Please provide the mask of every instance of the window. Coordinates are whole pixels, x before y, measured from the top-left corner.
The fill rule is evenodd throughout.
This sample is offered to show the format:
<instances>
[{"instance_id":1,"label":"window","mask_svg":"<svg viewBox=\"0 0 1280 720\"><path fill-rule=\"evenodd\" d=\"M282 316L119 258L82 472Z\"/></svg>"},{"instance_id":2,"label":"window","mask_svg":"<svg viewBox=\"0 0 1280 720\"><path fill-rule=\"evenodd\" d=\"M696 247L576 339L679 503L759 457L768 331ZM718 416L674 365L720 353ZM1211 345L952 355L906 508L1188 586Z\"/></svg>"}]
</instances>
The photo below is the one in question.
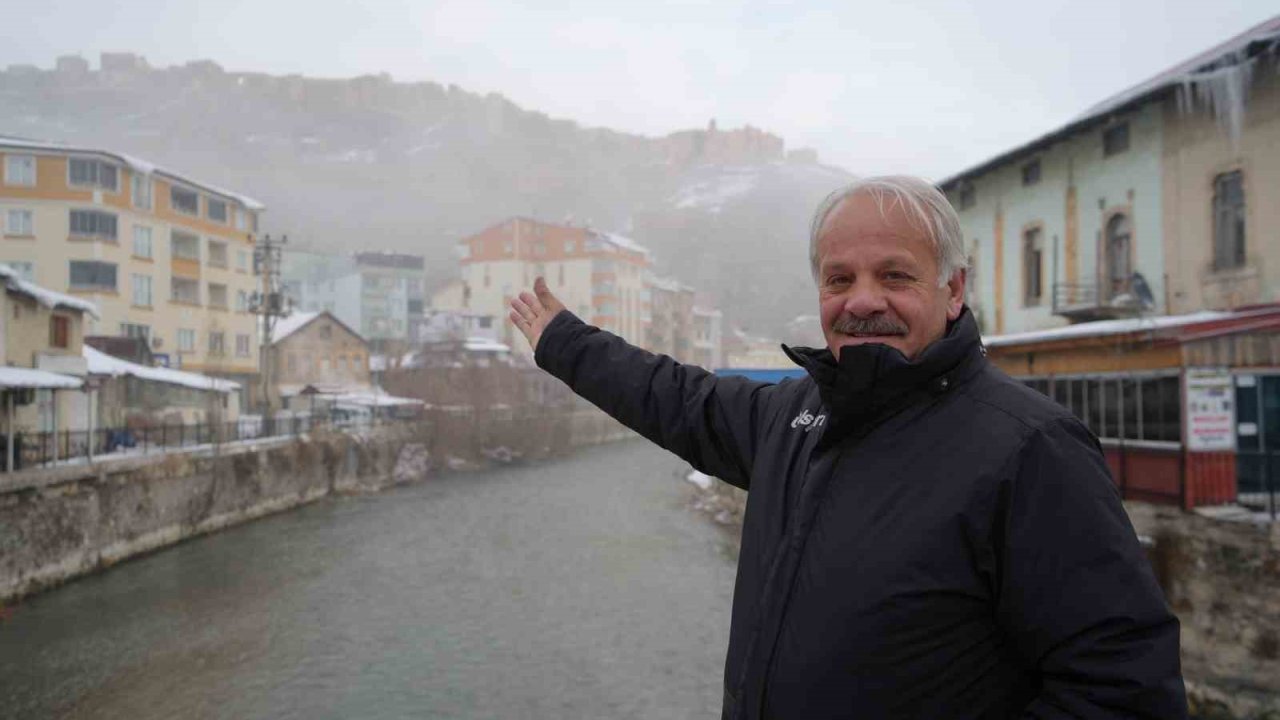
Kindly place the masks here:
<instances>
[{"instance_id":1,"label":"window","mask_svg":"<svg viewBox=\"0 0 1280 720\"><path fill-rule=\"evenodd\" d=\"M210 331L208 337L208 354L218 356L225 354L225 347L224 343L225 335L223 331Z\"/></svg>"},{"instance_id":2,"label":"window","mask_svg":"<svg viewBox=\"0 0 1280 720\"><path fill-rule=\"evenodd\" d=\"M170 194L170 205L175 211L191 215L199 215L199 199L197 193L191 190L176 186L172 186Z\"/></svg>"},{"instance_id":3,"label":"window","mask_svg":"<svg viewBox=\"0 0 1280 720\"><path fill-rule=\"evenodd\" d=\"M249 253L244 250L238 250L236 254L237 261L236 268L238 270L247 272L249 268Z\"/></svg>"},{"instance_id":4,"label":"window","mask_svg":"<svg viewBox=\"0 0 1280 720\"><path fill-rule=\"evenodd\" d=\"M153 183L150 177L134 170L131 176L131 187L133 202L134 206L141 209L150 210L153 208Z\"/></svg>"},{"instance_id":5,"label":"window","mask_svg":"<svg viewBox=\"0 0 1280 720\"><path fill-rule=\"evenodd\" d=\"M1131 239L1132 233L1130 221L1126 214L1120 213L1111 217L1106 226L1106 260L1108 268L1110 298L1128 291L1132 275L1131 248Z\"/></svg>"},{"instance_id":6,"label":"window","mask_svg":"<svg viewBox=\"0 0 1280 720\"><path fill-rule=\"evenodd\" d=\"M296 376L297 368L297 359L295 354L291 352L287 356L287 366L290 376Z\"/></svg>"},{"instance_id":7,"label":"window","mask_svg":"<svg viewBox=\"0 0 1280 720\"><path fill-rule=\"evenodd\" d=\"M33 214L33 210L23 209L10 209L6 212L5 223L5 235L29 237L34 235Z\"/></svg>"},{"instance_id":8,"label":"window","mask_svg":"<svg viewBox=\"0 0 1280 720\"><path fill-rule=\"evenodd\" d=\"M68 317L59 315L53 315L50 319L50 346L57 348L68 348L70 343L70 321Z\"/></svg>"},{"instance_id":9,"label":"window","mask_svg":"<svg viewBox=\"0 0 1280 720\"><path fill-rule=\"evenodd\" d=\"M178 259L200 261L200 256L199 237L193 234L175 230L171 232L171 254L173 258Z\"/></svg>"},{"instance_id":10,"label":"window","mask_svg":"<svg viewBox=\"0 0 1280 720\"><path fill-rule=\"evenodd\" d=\"M248 334L236 334L236 355L239 357L246 357L250 356L251 346L251 336Z\"/></svg>"},{"instance_id":11,"label":"window","mask_svg":"<svg viewBox=\"0 0 1280 720\"><path fill-rule=\"evenodd\" d=\"M70 285L73 290L100 290L115 291L117 287L117 266L112 263L93 261L70 261Z\"/></svg>"},{"instance_id":12,"label":"window","mask_svg":"<svg viewBox=\"0 0 1280 720\"><path fill-rule=\"evenodd\" d=\"M235 311L242 312L246 312L248 309L248 293L243 290L237 290Z\"/></svg>"},{"instance_id":13,"label":"window","mask_svg":"<svg viewBox=\"0 0 1280 720\"><path fill-rule=\"evenodd\" d=\"M198 305L200 303L199 282L194 279L184 278L174 276L171 281L171 300L175 302Z\"/></svg>"},{"instance_id":14,"label":"window","mask_svg":"<svg viewBox=\"0 0 1280 720\"><path fill-rule=\"evenodd\" d=\"M1023 274L1024 304L1028 306L1039 305L1043 296L1042 279L1043 258L1042 235L1042 230L1039 226L1025 230L1023 241Z\"/></svg>"},{"instance_id":15,"label":"window","mask_svg":"<svg viewBox=\"0 0 1280 720\"><path fill-rule=\"evenodd\" d=\"M1131 378L1097 376L1070 378L1055 378L1053 382L1053 397L1083 420L1092 432L1099 437L1116 441L1181 442L1181 415L1180 378L1174 374ZM1049 381L1027 381L1032 386Z\"/></svg>"},{"instance_id":16,"label":"window","mask_svg":"<svg viewBox=\"0 0 1280 720\"><path fill-rule=\"evenodd\" d=\"M575 252L576 246L576 241L571 239L565 241L565 252L570 254Z\"/></svg>"},{"instance_id":17,"label":"window","mask_svg":"<svg viewBox=\"0 0 1280 720\"><path fill-rule=\"evenodd\" d=\"M226 242L208 240L208 264L215 267L227 267L228 261L228 254Z\"/></svg>"},{"instance_id":18,"label":"window","mask_svg":"<svg viewBox=\"0 0 1280 720\"><path fill-rule=\"evenodd\" d=\"M79 158L70 158L68 184L75 187L91 187L115 192L119 190L118 179L118 168L113 164L99 160Z\"/></svg>"},{"instance_id":19,"label":"window","mask_svg":"<svg viewBox=\"0 0 1280 720\"><path fill-rule=\"evenodd\" d=\"M149 259L153 257L152 227L136 225L133 228L133 256L140 258L145 258Z\"/></svg>"},{"instance_id":20,"label":"window","mask_svg":"<svg viewBox=\"0 0 1280 720\"><path fill-rule=\"evenodd\" d=\"M22 279L31 282L35 282L35 263L28 261L6 261L3 263L7 265Z\"/></svg>"},{"instance_id":21,"label":"window","mask_svg":"<svg viewBox=\"0 0 1280 720\"><path fill-rule=\"evenodd\" d=\"M152 278L148 275L134 274L131 276L132 288L132 305L142 307L152 307Z\"/></svg>"},{"instance_id":22,"label":"window","mask_svg":"<svg viewBox=\"0 0 1280 720\"><path fill-rule=\"evenodd\" d=\"M227 220L227 202L206 197L206 213L208 218L213 221L226 224Z\"/></svg>"},{"instance_id":23,"label":"window","mask_svg":"<svg viewBox=\"0 0 1280 720\"><path fill-rule=\"evenodd\" d=\"M26 186L34 186L36 182L36 160L34 156L28 155L5 155L4 182L9 185Z\"/></svg>"},{"instance_id":24,"label":"window","mask_svg":"<svg viewBox=\"0 0 1280 720\"><path fill-rule=\"evenodd\" d=\"M964 210L974 206L976 203L976 190L972 184L965 184L960 187L959 194L959 210Z\"/></svg>"},{"instance_id":25,"label":"window","mask_svg":"<svg viewBox=\"0 0 1280 720\"><path fill-rule=\"evenodd\" d=\"M1041 175L1041 163L1039 158L1023 165L1022 170L1022 186L1031 186L1036 184L1040 181Z\"/></svg>"},{"instance_id":26,"label":"window","mask_svg":"<svg viewBox=\"0 0 1280 720\"><path fill-rule=\"evenodd\" d=\"M208 305L211 307L226 309L228 302L228 294L226 284L209 283L208 288Z\"/></svg>"},{"instance_id":27,"label":"window","mask_svg":"<svg viewBox=\"0 0 1280 720\"><path fill-rule=\"evenodd\" d=\"M1103 142L1104 156L1107 157L1118 154L1125 151L1129 148L1129 127L1127 122L1115 125L1104 130L1103 135Z\"/></svg>"},{"instance_id":28,"label":"window","mask_svg":"<svg viewBox=\"0 0 1280 720\"><path fill-rule=\"evenodd\" d=\"M95 239L113 242L117 241L117 218L114 214L92 210L70 210L70 234L74 237L88 239Z\"/></svg>"},{"instance_id":29,"label":"window","mask_svg":"<svg viewBox=\"0 0 1280 720\"><path fill-rule=\"evenodd\" d=\"M505 254L509 254L513 252L513 246L512 241L508 240L504 242L503 247L503 251Z\"/></svg>"},{"instance_id":30,"label":"window","mask_svg":"<svg viewBox=\"0 0 1280 720\"><path fill-rule=\"evenodd\" d=\"M178 348L179 352L193 352L195 348L195 331L192 329L179 329L177 335Z\"/></svg>"},{"instance_id":31,"label":"window","mask_svg":"<svg viewBox=\"0 0 1280 720\"><path fill-rule=\"evenodd\" d=\"M246 229L246 225L245 212L238 208L234 208L234 224L237 230L241 230L242 231Z\"/></svg>"},{"instance_id":32,"label":"window","mask_svg":"<svg viewBox=\"0 0 1280 720\"><path fill-rule=\"evenodd\" d=\"M1213 212L1213 266L1215 270L1222 270L1243 267L1246 261L1245 230L1245 199L1241 171L1235 171L1219 175L1214 181Z\"/></svg>"},{"instance_id":33,"label":"window","mask_svg":"<svg viewBox=\"0 0 1280 720\"><path fill-rule=\"evenodd\" d=\"M138 338L148 342L150 338L150 327L146 325L130 323L120 323L120 335L123 337L134 338Z\"/></svg>"}]
</instances>

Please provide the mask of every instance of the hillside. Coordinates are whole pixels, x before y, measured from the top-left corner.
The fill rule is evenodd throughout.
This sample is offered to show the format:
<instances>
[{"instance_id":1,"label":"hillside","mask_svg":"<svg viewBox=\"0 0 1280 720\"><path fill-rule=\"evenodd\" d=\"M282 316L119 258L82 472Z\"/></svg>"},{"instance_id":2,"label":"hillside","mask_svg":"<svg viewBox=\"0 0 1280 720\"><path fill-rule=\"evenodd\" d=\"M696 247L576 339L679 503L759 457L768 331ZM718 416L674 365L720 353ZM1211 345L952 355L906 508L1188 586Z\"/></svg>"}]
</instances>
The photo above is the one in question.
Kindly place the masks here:
<instances>
[{"instance_id":1,"label":"hillside","mask_svg":"<svg viewBox=\"0 0 1280 720\"><path fill-rule=\"evenodd\" d=\"M454 273L453 241L513 213L555 221L567 219L633 235L654 250L659 269L711 292L730 318L758 332L772 332L813 302L805 258L807 216L820 197L849 176L841 170L819 165L813 151L787 151L782 139L754 128L689 130L653 138L579 125L520 108L498 94L481 95L429 82L399 83L384 75L337 80L226 71L209 60L156 69L134 54L104 54L97 70L80 58L60 58L54 70L15 65L0 73L0 134L95 145L131 153L258 198L269 206L262 228L323 249L364 248L422 253L436 278Z\"/></svg>"}]
</instances>

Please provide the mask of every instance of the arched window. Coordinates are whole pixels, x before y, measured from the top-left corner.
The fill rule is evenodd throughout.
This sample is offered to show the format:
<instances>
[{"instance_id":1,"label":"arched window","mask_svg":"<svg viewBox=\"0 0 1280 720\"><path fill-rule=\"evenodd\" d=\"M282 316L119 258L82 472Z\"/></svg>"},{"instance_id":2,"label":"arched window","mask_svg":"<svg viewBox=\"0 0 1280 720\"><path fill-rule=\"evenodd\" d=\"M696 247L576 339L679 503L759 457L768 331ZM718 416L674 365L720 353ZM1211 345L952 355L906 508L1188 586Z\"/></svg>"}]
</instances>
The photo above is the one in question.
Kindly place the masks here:
<instances>
[{"instance_id":1,"label":"arched window","mask_svg":"<svg viewBox=\"0 0 1280 720\"><path fill-rule=\"evenodd\" d=\"M1126 214L1120 213L1111 217L1106 226L1106 260L1108 271L1108 289L1113 296L1127 291L1133 272L1131 255L1132 233L1130 220Z\"/></svg>"}]
</instances>

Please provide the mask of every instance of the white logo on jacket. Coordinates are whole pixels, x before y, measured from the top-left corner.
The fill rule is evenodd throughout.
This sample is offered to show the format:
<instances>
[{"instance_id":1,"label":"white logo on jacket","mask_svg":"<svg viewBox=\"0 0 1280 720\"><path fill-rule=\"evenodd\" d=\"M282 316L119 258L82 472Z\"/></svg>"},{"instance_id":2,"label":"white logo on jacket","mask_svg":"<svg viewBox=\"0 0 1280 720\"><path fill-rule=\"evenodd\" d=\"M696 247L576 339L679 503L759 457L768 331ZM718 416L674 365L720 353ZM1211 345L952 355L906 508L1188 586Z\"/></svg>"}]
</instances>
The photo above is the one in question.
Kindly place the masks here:
<instances>
[{"instance_id":1,"label":"white logo on jacket","mask_svg":"<svg viewBox=\"0 0 1280 720\"><path fill-rule=\"evenodd\" d=\"M809 432L823 425L827 416L824 414L814 415L805 409L790 423L793 429L800 427L805 427L805 432Z\"/></svg>"}]
</instances>

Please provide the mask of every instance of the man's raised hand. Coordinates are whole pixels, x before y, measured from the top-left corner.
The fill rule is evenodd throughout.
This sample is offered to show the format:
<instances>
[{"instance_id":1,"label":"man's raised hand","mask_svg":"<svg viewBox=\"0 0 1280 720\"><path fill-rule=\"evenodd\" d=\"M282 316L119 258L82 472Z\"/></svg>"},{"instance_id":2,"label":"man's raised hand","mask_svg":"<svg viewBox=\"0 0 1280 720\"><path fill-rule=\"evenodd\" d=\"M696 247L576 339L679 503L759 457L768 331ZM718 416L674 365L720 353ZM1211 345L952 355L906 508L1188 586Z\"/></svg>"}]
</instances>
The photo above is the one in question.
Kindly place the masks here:
<instances>
[{"instance_id":1,"label":"man's raised hand","mask_svg":"<svg viewBox=\"0 0 1280 720\"><path fill-rule=\"evenodd\" d=\"M524 335L532 348L536 350L538 341L543 331L553 317L566 308L549 290L544 278L539 277L534 281L534 293L522 292L510 302L512 310L509 315L509 319Z\"/></svg>"}]
</instances>

